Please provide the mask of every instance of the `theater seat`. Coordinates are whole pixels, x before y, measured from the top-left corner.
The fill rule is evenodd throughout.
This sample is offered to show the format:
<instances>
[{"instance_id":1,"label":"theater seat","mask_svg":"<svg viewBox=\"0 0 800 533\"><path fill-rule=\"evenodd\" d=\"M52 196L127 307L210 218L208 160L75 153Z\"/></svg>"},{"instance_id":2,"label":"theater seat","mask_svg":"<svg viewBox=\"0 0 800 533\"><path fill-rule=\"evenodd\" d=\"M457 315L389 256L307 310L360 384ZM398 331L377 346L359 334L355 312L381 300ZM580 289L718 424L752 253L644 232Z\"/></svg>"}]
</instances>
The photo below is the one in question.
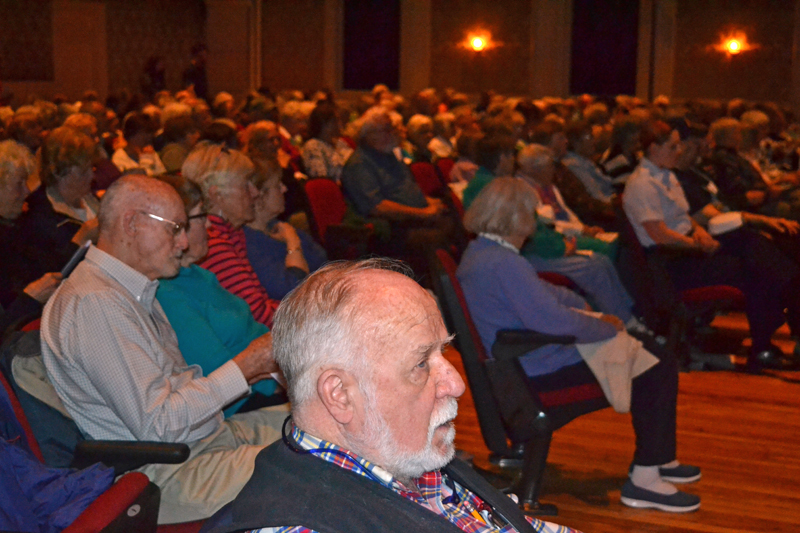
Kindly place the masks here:
<instances>
[{"instance_id":1,"label":"theater seat","mask_svg":"<svg viewBox=\"0 0 800 533\"><path fill-rule=\"evenodd\" d=\"M482 436L487 447L492 453L490 460L501 468L508 469L521 466L516 478L513 491L520 499L520 507L527 513L540 515L557 514L556 506L540 503L538 499L547 457L553 432L578 416L609 406L598 383L565 385L561 388L542 394L526 376L518 362L518 357L534 349L549 344L573 344L576 338L569 336L551 336L528 330L499 330L492 351L492 358L487 356L471 317L459 282L456 276L456 265L449 253L437 249L432 265L432 282L448 329L456 334L454 342L460 353L474 401Z\"/></svg>"},{"instance_id":2,"label":"theater seat","mask_svg":"<svg viewBox=\"0 0 800 533\"><path fill-rule=\"evenodd\" d=\"M305 184L305 190L309 205L310 213L310 224L315 237L320 244L325 248L329 259L356 259L368 253L374 233L374 228L370 223L362 226L351 225L343 223L347 212L347 205L341 190L335 182L325 178L309 179Z\"/></svg>"},{"instance_id":3,"label":"theater seat","mask_svg":"<svg viewBox=\"0 0 800 533\"><path fill-rule=\"evenodd\" d=\"M202 521L162 526L156 526L160 504L160 489L142 473L129 471L149 463L181 463L189 457L189 449L186 444L83 440L71 452L73 456L70 467L79 470L100 462L114 470L117 481L85 509L64 532L69 533L122 533L126 532L197 533L203 525ZM14 355L14 342L20 342L21 335L38 337L39 332L35 329L21 334L4 345L0 367L0 400L8 402L12 407L13 420L0 420L4 427L18 427L26 447L38 461L44 463L44 455L14 386L11 365ZM42 406L54 411L51 407L39 402ZM72 427L74 422L63 417Z\"/></svg>"}]
</instances>

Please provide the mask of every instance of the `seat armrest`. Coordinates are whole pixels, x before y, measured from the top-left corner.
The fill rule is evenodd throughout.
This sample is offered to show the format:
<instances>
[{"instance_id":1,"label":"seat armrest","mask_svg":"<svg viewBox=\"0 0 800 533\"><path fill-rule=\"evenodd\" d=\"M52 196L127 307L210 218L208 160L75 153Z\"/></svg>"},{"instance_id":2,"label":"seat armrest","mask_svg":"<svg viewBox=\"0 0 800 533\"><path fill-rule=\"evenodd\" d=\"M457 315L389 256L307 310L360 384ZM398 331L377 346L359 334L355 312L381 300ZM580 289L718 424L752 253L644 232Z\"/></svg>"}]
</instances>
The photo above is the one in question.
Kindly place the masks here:
<instances>
[{"instance_id":1,"label":"seat armrest","mask_svg":"<svg viewBox=\"0 0 800 533\"><path fill-rule=\"evenodd\" d=\"M497 359L516 358L538 348L550 344L574 344L576 340L575 336L563 335L551 335L531 330L512 330L500 330L497 332L495 342L492 347L492 355Z\"/></svg>"},{"instance_id":2,"label":"seat armrest","mask_svg":"<svg viewBox=\"0 0 800 533\"><path fill-rule=\"evenodd\" d=\"M86 440L78 443L71 466L77 468L85 468L95 463L100 462L114 469L116 475L151 463L172 464L179 464L188 459L190 452L188 445L181 443L170 443L142 441Z\"/></svg>"}]
</instances>

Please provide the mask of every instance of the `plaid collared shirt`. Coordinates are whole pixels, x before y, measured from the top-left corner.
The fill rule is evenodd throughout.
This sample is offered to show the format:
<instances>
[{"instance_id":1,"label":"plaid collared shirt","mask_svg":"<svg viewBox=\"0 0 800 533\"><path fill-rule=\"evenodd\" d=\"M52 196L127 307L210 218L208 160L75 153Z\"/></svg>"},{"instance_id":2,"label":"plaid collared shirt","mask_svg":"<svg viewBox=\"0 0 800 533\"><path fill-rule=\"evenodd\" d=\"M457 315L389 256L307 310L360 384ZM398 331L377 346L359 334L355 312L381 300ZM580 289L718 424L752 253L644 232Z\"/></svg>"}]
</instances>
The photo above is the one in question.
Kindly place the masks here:
<instances>
[{"instance_id":1,"label":"plaid collared shirt","mask_svg":"<svg viewBox=\"0 0 800 533\"><path fill-rule=\"evenodd\" d=\"M444 476L438 471L429 472L415 480L416 488L408 488L403 485L384 469L329 442L321 440L293 427L292 436L301 448L308 450L323 450L314 452L315 456L380 483L387 488L443 517L466 533L510 533L516 531L511 525L502 526L495 523L488 505L470 491ZM529 521L537 533L579 533L569 528L528 517ZM249 533L316 533L312 530L301 526L254 529Z\"/></svg>"}]
</instances>

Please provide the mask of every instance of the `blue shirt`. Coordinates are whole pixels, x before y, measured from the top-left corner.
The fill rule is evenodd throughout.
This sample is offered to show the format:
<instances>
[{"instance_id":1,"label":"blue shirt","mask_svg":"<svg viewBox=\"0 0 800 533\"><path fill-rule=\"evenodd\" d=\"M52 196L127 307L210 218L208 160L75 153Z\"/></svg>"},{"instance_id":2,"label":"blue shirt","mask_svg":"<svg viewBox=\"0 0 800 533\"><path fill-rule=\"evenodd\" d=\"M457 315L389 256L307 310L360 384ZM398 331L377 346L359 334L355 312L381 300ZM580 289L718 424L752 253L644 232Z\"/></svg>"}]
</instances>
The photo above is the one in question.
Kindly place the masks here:
<instances>
[{"instance_id":1,"label":"blue shirt","mask_svg":"<svg viewBox=\"0 0 800 533\"><path fill-rule=\"evenodd\" d=\"M540 279L534 267L517 253L482 236L471 242L464 253L457 272L469 309L485 349L489 355L498 330L505 329L528 329L547 334L575 336L578 343L590 343L615 337L617 331L613 325L576 311L575 309L585 309L585 302L581 297L565 288L554 286ZM552 373L561 368L578 363L582 360L575 345L547 345L521 357L521 363L528 377Z\"/></svg>"},{"instance_id":2,"label":"blue shirt","mask_svg":"<svg viewBox=\"0 0 800 533\"><path fill-rule=\"evenodd\" d=\"M179 349L188 364L198 364L202 369L205 376L240 353L256 338L268 332L269 328L254 320L247 302L222 288L214 274L196 265L192 265L181 269L176 278L160 280L156 296L177 336ZM251 389L267 396L273 395L277 386L273 379L257 382ZM233 403L223 410L226 417L234 414L245 401L246 397Z\"/></svg>"},{"instance_id":3,"label":"blue shirt","mask_svg":"<svg viewBox=\"0 0 800 533\"><path fill-rule=\"evenodd\" d=\"M346 195L360 215L365 216L372 214L373 210L385 199L410 207L423 208L427 207L427 200L415 180L408 166L397 158L393 153L384 153L366 146L360 146L349 158L342 171L341 183Z\"/></svg>"},{"instance_id":4,"label":"blue shirt","mask_svg":"<svg viewBox=\"0 0 800 533\"><path fill-rule=\"evenodd\" d=\"M286 243L273 238L263 232L244 226L247 255L248 259L260 282L264 287L271 298L279 300L298 285L305 278L305 273L299 269L288 269L285 265L287 250ZM326 251L305 232L298 230L297 234L300 239L302 251L311 273L321 267L327 260Z\"/></svg>"},{"instance_id":5,"label":"blue shirt","mask_svg":"<svg viewBox=\"0 0 800 533\"><path fill-rule=\"evenodd\" d=\"M610 202L615 192L613 180L610 176L605 175L597 165L591 160L573 152L568 152L561 161L581 182L584 186L589 194L596 199L606 202Z\"/></svg>"}]
</instances>

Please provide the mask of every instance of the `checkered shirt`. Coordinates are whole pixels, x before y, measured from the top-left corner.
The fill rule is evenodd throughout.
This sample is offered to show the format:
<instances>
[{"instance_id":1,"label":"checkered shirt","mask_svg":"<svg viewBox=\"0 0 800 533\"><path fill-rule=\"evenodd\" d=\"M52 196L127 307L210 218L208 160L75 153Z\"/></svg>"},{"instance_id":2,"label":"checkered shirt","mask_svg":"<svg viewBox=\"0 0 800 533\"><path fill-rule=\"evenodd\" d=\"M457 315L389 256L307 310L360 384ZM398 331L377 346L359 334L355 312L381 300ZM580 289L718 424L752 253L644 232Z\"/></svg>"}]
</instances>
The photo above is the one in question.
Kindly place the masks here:
<instances>
[{"instance_id":1,"label":"checkered shirt","mask_svg":"<svg viewBox=\"0 0 800 533\"><path fill-rule=\"evenodd\" d=\"M387 488L443 517L467 533L510 533L516 531L511 525L502 526L495 524L489 506L474 494L437 471L428 472L416 480L417 490L409 490L384 469L329 442L317 439L294 426L292 436L300 447L309 450L315 449L330 450L334 452L315 452L315 456L380 483ZM537 533L580 533L569 528L528 517L529 521ZM300 526L254 529L249 533L315 533L313 530Z\"/></svg>"}]
</instances>

